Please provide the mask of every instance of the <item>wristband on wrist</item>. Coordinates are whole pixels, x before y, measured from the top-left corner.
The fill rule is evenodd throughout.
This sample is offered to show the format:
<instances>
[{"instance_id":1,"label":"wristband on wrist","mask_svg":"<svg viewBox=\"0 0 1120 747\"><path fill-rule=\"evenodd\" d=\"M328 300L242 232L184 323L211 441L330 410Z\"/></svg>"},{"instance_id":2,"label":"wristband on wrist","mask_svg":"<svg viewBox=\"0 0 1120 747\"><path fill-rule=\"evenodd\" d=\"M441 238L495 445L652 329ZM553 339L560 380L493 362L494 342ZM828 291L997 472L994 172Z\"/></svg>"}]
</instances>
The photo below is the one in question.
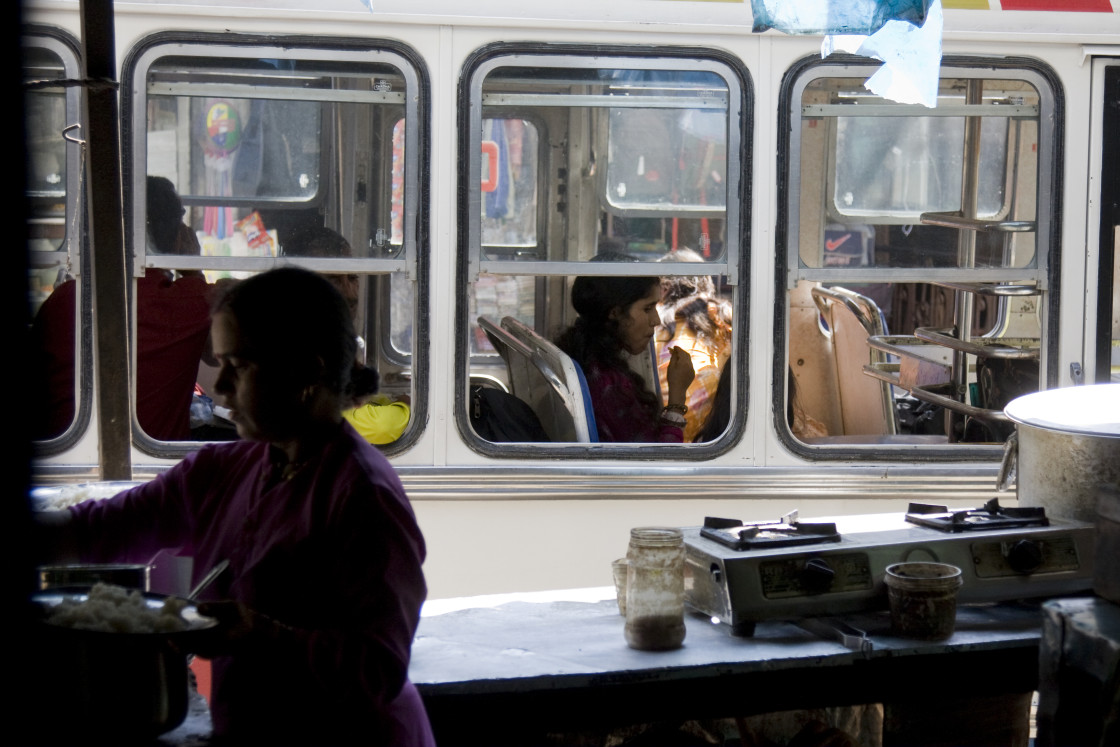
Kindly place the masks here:
<instances>
[{"instance_id":1,"label":"wristband on wrist","mask_svg":"<svg viewBox=\"0 0 1120 747\"><path fill-rule=\"evenodd\" d=\"M686 414L688 410L688 406L685 404L667 404L664 409L666 411L676 412L682 415Z\"/></svg>"},{"instance_id":2,"label":"wristband on wrist","mask_svg":"<svg viewBox=\"0 0 1120 747\"><path fill-rule=\"evenodd\" d=\"M684 415L677 411L666 408L660 415L660 421L664 424L680 427L685 426L685 420Z\"/></svg>"}]
</instances>

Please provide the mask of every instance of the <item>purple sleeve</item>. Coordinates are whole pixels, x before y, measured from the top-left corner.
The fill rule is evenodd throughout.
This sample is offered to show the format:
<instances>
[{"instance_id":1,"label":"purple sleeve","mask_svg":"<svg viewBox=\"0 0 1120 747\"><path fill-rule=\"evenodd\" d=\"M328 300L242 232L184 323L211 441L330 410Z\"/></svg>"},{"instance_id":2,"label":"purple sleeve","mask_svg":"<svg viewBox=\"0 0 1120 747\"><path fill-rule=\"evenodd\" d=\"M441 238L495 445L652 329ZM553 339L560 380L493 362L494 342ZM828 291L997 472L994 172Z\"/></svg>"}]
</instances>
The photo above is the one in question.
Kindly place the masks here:
<instances>
[{"instance_id":1,"label":"purple sleeve","mask_svg":"<svg viewBox=\"0 0 1120 747\"><path fill-rule=\"evenodd\" d=\"M192 455L167 472L149 482L103 500L89 500L70 508L81 557L84 562L116 562L147 563L162 549L171 549L186 546L190 538L191 516L185 500L187 470L196 455Z\"/></svg>"},{"instance_id":2,"label":"purple sleeve","mask_svg":"<svg viewBox=\"0 0 1120 747\"><path fill-rule=\"evenodd\" d=\"M588 377L596 423L601 440L607 442L655 442L683 443L683 428L661 423L656 412L642 403L638 398L633 380L624 372L611 370L605 371L593 367Z\"/></svg>"}]
</instances>

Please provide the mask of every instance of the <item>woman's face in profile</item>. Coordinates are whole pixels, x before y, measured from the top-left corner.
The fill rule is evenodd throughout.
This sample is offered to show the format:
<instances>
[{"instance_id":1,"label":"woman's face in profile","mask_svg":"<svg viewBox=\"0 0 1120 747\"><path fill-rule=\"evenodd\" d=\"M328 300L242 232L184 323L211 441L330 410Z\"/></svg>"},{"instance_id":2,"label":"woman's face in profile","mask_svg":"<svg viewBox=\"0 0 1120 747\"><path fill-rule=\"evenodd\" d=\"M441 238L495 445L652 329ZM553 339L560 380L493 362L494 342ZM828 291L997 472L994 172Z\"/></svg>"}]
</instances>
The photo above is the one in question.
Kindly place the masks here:
<instances>
[{"instance_id":1,"label":"woman's face in profile","mask_svg":"<svg viewBox=\"0 0 1120 747\"><path fill-rule=\"evenodd\" d=\"M212 323L212 339L214 355L220 365L214 391L221 397L223 404L231 410L231 417L241 438L274 443L294 438L301 406L301 387L277 367L268 367L246 357L245 352L248 348L235 318L226 312L214 316Z\"/></svg>"},{"instance_id":2,"label":"woman's face in profile","mask_svg":"<svg viewBox=\"0 0 1120 747\"><path fill-rule=\"evenodd\" d=\"M646 296L626 307L615 307L610 315L618 324L619 337L622 347L632 355L643 353L651 340L660 321L657 306L661 297L661 287L659 283L651 285Z\"/></svg>"}]
</instances>

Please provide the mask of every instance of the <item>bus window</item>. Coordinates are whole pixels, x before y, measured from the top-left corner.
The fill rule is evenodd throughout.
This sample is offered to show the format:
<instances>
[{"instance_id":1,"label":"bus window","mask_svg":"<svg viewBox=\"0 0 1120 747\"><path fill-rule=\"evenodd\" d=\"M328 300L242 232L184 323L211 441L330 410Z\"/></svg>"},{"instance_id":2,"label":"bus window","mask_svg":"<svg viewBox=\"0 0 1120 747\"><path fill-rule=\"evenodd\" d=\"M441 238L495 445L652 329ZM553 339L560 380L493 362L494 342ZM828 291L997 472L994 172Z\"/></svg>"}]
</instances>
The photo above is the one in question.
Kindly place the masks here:
<instances>
[{"instance_id":1,"label":"bus window","mask_svg":"<svg viewBox=\"0 0 1120 747\"><path fill-rule=\"evenodd\" d=\"M860 66L805 63L782 92L790 118L787 246L788 336L774 369L788 363L794 388L776 392L777 404L796 395L825 427L826 437L790 440L819 455L821 447L856 447L881 456L887 444L941 448L956 443L1000 443L1013 431L1001 412L1009 399L1045 387L1048 331L1047 273L1054 260L1050 236L1054 96L1045 75L1034 69L1005 68L982 74L965 66L943 66L936 109L884 101L863 91Z\"/></svg>"},{"instance_id":2,"label":"bus window","mask_svg":"<svg viewBox=\"0 0 1120 747\"><path fill-rule=\"evenodd\" d=\"M84 224L79 200L83 133L80 124L80 87L51 84L55 82L81 78L76 43L52 30L30 28L23 38L23 65L26 123L29 259L29 298L33 323L32 332L41 374L36 380L45 381L43 417L38 420L32 436L42 441L40 453L50 453L72 439L61 438L68 432L77 438L80 424L89 419L89 390L78 385L80 371L90 376L88 337L78 334L81 307L88 306L88 294L82 291L82 240Z\"/></svg>"},{"instance_id":3,"label":"bus window","mask_svg":"<svg viewBox=\"0 0 1120 747\"><path fill-rule=\"evenodd\" d=\"M306 267L333 279L352 305L367 365L378 368L386 395L411 399L414 414L424 401L413 389L411 338L424 291L418 281L416 235L420 171L417 161L421 101L419 76L407 53L392 46L326 49L199 41L186 43L155 42L137 55L129 73L136 99L125 102L137 137L130 147L132 184L141 185L154 176L166 177L180 197L189 237L186 250L171 249L152 240L150 208L142 189L134 189L129 205L132 248L137 276L133 294L137 406L138 442L154 453L168 451L167 442L222 439L234 434L208 399L216 372L202 349L195 356L198 375L190 377L195 393L187 408L191 417L189 432L156 429L145 415L144 393L158 398L163 408L180 393L166 390L167 376L158 376L162 390L152 395L155 372L143 340L164 314L147 297L154 285L170 290L201 272L212 296L223 283L284 263ZM388 338L400 343L405 352L382 345ZM177 421L183 421L183 408L172 406Z\"/></svg>"},{"instance_id":4,"label":"bus window","mask_svg":"<svg viewBox=\"0 0 1120 747\"><path fill-rule=\"evenodd\" d=\"M627 455L627 445L591 449L574 445L596 441L595 429L570 422L594 414L591 401L581 403L578 387L570 388L570 362L555 343L577 317L571 302L572 284L577 277L639 277L664 278L705 278L714 314L723 320L727 342L706 359L705 378L712 395L726 363L730 378L740 378L742 362L734 360L745 333L734 313L744 300L739 293L743 226L740 179L746 172L746 73L730 59L689 52L657 58L547 53L510 46L479 57L468 71L469 85L462 88L469 158L461 172L469 202L460 248L468 276L463 293L458 381L496 381L534 409L551 444L530 447L484 443L464 412L457 413L462 431L477 449L498 455L555 449L557 453ZM666 402L657 358L669 352L652 339L648 348L621 356L644 382L651 403ZM711 442L669 452L689 459L712 455L719 447ZM724 433L730 434L742 426L745 392L737 391L737 406ZM672 313L661 331L665 341L674 335Z\"/></svg>"}]
</instances>

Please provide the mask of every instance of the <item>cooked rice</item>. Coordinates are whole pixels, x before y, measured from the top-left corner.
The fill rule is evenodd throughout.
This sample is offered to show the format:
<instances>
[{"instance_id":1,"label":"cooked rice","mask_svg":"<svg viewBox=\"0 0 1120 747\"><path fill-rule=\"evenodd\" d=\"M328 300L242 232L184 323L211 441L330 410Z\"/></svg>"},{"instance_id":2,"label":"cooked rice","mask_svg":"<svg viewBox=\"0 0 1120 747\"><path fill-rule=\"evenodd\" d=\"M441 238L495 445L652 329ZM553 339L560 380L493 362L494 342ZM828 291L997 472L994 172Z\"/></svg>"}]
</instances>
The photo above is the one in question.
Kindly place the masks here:
<instances>
[{"instance_id":1,"label":"cooked rice","mask_svg":"<svg viewBox=\"0 0 1120 747\"><path fill-rule=\"evenodd\" d=\"M180 614L188 603L182 599L170 597L157 607L151 607L141 592L110 584L97 583L90 590L86 599L66 597L49 611L46 619L48 623L59 626L93 631L127 633L161 633L181 631L189 628L189 624Z\"/></svg>"},{"instance_id":2,"label":"cooked rice","mask_svg":"<svg viewBox=\"0 0 1120 747\"><path fill-rule=\"evenodd\" d=\"M32 494L34 511L42 511L61 510L90 499L104 499L117 494L126 488L119 483L95 484L64 485L56 490L45 490Z\"/></svg>"}]
</instances>

